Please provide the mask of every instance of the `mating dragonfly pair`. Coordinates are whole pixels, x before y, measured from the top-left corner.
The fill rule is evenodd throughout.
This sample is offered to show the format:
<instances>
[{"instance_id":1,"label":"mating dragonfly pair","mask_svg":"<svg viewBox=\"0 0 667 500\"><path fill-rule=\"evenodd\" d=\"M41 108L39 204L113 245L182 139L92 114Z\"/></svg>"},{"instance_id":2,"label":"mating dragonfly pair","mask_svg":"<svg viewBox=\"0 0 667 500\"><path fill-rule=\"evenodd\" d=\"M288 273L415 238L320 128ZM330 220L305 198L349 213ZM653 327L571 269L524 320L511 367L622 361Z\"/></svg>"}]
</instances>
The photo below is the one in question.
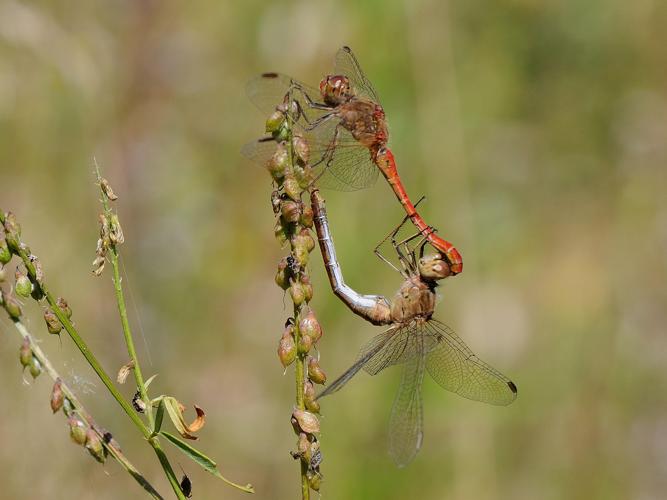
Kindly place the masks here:
<instances>
[{"instance_id":1,"label":"mating dragonfly pair","mask_svg":"<svg viewBox=\"0 0 667 500\"><path fill-rule=\"evenodd\" d=\"M310 167L315 174L311 189L311 204L322 255L333 291L353 312L375 325L389 325L386 330L369 341L362 349L355 363L320 394L319 398L339 391L361 368L374 376L388 366L403 365L403 374L390 416L389 447L391 456L399 466L405 466L415 457L423 442L421 386L426 372L442 387L470 399L497 405L508 405L516 399L517 389L513 382L477 357L451 329L434 318L437 281L462 272L461 255L452 244L438 236L419 214L409 198L398 174L393 154L387 146L388 136L385 116L376 93L349 47L343 47L336 55L334 74L325 77L317 90L290 77L276 73L266 73L248 83L247 91L251 100L265 113L274 112L278 103L310 147ZM385 177L407 214L402 223L382 241L390 240L400 268L395 266L376 249L375 253L400 273L404 280L392 301L380 296L359 294L345 284L328 223L324 202L317 187L352 190L368 187L376 180L379 171ZM276 148L265 138L244 147L243 154L264 164ZM402 240L398 239L399 230L409 219L418 230L417 234ZM427 243L435 249L435 253L425 254Z\"/></svg>"}]
</instances>

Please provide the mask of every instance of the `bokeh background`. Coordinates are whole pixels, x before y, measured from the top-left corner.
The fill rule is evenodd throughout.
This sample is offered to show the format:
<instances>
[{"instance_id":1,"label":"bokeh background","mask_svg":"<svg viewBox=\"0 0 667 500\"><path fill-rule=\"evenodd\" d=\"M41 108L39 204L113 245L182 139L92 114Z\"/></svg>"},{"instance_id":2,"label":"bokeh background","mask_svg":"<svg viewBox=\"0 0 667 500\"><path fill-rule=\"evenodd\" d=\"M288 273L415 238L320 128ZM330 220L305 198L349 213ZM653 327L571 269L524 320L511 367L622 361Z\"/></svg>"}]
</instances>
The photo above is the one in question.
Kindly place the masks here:
<instances>
[{"instance_id":1,"label":"bokeh background","mask_svg":"<svg viewBox=\"0 0 667 500\"><path fill-rule=\"evenodd\" d=\"M152 389L204 407L210 417L198 443L232 480L254 483L258 498L297 498L299 473L288 452L296 442L289 423L295 385L291 368L285 376L274 353L289 304L272 280L281 251L274 240L269 176L239 155L240 146L263 133L263 118L244 96L244 83L260 71L277 70L314 84L330 69L337 47L350 44L382 97L401 174L412 196L427 195L422 212L465 255L465 273L444 283L437 316L457 330L477 354L516 380L520 397L508 408L487 407L446 393L430 380L425 380L425 446L411 466L396 471L385 450L386 424L399 373L390 370L374 379L364 374L322 405L323 499L659 499L667 489L667 174L667 3L655 0L373 1L123 1L65 2L0 0L0 208L17 213L27 241L43 262L51 288L69 299L77 326L111 373L126 361L109 275L91 276L99 208L92 172L94 156L121 198L117 204L126 237L123 254L133 324L147 375L159 373ZM47 408L50 385L46 377L26 384L17 357L19 338L5 319L0 321L0 464L3 498L95 499L144 498L135 484L113 461L102 467L70 443L64 419ZM333 232L348 283L366 293L393 294L401 278L372 255L373 246L403 214L382 180L373 189L355 193L326 193ZM37 306L30 304L30 324L99 422L112 431L132 461L169 497L169 490L154 457L65 335L61 342L45 333ZM322 365L332 378L351 363L359 347L378 330L351 315L330 293L319 254L313 253L314 306L326 331L320 346ZM243 498L172 451L192 479L196 498Z\"/></svg>"}]
</instances>

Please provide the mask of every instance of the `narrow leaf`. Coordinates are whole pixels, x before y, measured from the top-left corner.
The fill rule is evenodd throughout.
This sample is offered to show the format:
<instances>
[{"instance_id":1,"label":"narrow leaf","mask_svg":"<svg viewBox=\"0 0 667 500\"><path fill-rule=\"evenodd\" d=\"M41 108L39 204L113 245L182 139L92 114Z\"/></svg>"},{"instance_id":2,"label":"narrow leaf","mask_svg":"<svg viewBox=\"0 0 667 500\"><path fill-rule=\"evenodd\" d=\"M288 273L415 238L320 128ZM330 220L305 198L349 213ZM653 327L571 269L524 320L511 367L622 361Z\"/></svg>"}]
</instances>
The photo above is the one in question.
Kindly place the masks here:
<instances>
[{"instance_id":1,"label":"narrow leaf","mask_svg":"<svg viewBox=\"0 0 667 500\"><path fill-rule=\"evenodd\" d=\"M254 489L250 483L244 486L235 483L223 477L217 468L217 463L204 454L176 436L165 431L161 431L160 435L165 437L169 441L183 452L188 457L208 472L234 487L245 492L254 493Z\"/></svg>"}]
</instances>

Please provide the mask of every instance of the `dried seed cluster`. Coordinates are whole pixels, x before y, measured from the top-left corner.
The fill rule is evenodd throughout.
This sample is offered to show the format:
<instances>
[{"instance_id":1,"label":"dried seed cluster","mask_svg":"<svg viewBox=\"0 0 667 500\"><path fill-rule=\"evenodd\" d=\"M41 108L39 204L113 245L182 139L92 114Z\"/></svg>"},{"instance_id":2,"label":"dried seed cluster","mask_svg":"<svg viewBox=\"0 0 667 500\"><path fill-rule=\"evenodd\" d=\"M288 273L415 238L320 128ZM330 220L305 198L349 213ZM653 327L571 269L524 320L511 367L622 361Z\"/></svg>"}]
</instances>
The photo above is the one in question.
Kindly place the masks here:
<instances>
[{"instance_id":1,"label":"dried seed cluster","mask_svg":"<svg viewBox=\"0 0 667 500\"><path fill-rule=\"evenodd\" d=\"M44 275L40 261L21 240L21 229L12 213L8 213L4 215L4 222L0 228L0 306L13 321L20 322L23 315L22 305L19 298L24 299L32 298L38 302L44 300ZM68 426L73 440L87 449L96 460L104 463L107 453L99 434L90 421L81 417L73 402L64 394L62 381L58 377L54 384L50 398L50 406L53 413L57 413L62 409L67 418ZM57 312L44 303L44 320L49 334L59 334L63 326L58 316L71 318L72 311L65 298L58 298L56 302ZM35 352L29 338L24 336L19 352L19 361L25 371L26 367L34 380L44 371L43 363ZM20 256L24 256L24 267L18 266L14 274L13 290L16 295L6 291L1 285L7 280L6 268L14 255Z\"/></svg>"},{"instance_id":2,"label":"dried seed cluster","mask_svg":"<svg viewBox=\"0 0 667 500\"><path fill-rule=\"evenodd\" d=\"M276 150L265 165L276 187L271 196L271 205L276 218L274 233L281 247L289 246L289 254L279 261L275 282L280 288L288 292L294 305L294 315L287 320L278 344L277 354L281 363L285 369L296 361L301 364L297 367L297 377L303 377L298 387L302 394L297 394L297 405L291 417L292 426L298 437L296 452L291 452L294 458L300 460L307 477L310 488L319 491L321 477L320 468L322 456L317 435L320 429L318 415L320 406L315 397L314 384L324 384L326 376L319 364L319 355L312 356L313 349L322 336L322 330L313 310L309 305L314 293L307 268L310 254L316 246L312 233L313 213L309 205L303 202L302 197L312 183L313 175L309 162L309 148L304 138L297 133L293 133L286 115L287 104L282 104L266 121L266 131L271 134L276 143Z\"/></svg>"}]
</instances>

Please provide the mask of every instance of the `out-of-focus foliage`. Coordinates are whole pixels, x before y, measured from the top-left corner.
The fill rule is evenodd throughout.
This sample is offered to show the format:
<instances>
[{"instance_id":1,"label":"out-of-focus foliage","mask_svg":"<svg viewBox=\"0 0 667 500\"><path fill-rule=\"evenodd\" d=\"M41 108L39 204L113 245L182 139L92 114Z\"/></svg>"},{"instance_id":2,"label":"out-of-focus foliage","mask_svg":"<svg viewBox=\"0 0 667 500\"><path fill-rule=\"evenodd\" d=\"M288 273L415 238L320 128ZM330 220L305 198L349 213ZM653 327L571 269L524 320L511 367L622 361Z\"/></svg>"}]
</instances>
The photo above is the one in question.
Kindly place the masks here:
<instances>
[{"instance_id":1,"label":"out-of-focus foliage","mask_svg":"<svg viewBox=\"0 0 667 500\"><path fill-rule=\"evenodd\" d=\"M147 376L159 372L152 389L204 407L210 419L199 443L226 475L254 483L258 498L295 498L299 474L288 453L295 440L289 429L294 377L284 376L274 352L287 311L273 277L280 252L274 240L268 175L238 155L241 145L262 133L263 118L244 97L243 83L259 71L279 70L316 85L340 45L351 45L382 97L391 128L391 143L411 196L428 195L422 212L464 255L465 273L444 283L437 317L454 327L479 355L515 379L520 398L508 408L487 407L447 394L429 380L425 384L425 444L416 461L397 472L386 455L384 433L398 373L390 371L373 379L363 374L322 406L323 493L333 499L649 499L662 497L667 486L667 285L667 3L653 0L481 1L268 2L170 1L62 2L0 0L0 208L15 211L24 227L24 238L43 262L51 288L69 299L78 327L112 374L126 362L108 276L93 278L89 265L94 256L98 206L91 165L95 156L115 189L126 239L124 261L135 306L134 325L146 338L140 341ZM6 498L140 498L140 490L114 463L103 468L68 443L67 428L48 411L49 383L22 384L17 339L4 319L0 324L0 466ZM401 218L401 209L383 182L361 193L326 193L332 228L348 282L366 293L393 293L401 278L371 254L374 244ZM61 343L45 334L42 347L61 361L99 422L107 426L148 479L168 491L157 465L65 336ZM313 254L314 305L324 327L321 364L333 377L354 360L358 347L377 330L350 315L330 294L318 254ZM197 498L218 498L221 486L204 472L187 467ZM31 304L32 327L44 334L39 311Z\"/></svg>"}]
</instances>

